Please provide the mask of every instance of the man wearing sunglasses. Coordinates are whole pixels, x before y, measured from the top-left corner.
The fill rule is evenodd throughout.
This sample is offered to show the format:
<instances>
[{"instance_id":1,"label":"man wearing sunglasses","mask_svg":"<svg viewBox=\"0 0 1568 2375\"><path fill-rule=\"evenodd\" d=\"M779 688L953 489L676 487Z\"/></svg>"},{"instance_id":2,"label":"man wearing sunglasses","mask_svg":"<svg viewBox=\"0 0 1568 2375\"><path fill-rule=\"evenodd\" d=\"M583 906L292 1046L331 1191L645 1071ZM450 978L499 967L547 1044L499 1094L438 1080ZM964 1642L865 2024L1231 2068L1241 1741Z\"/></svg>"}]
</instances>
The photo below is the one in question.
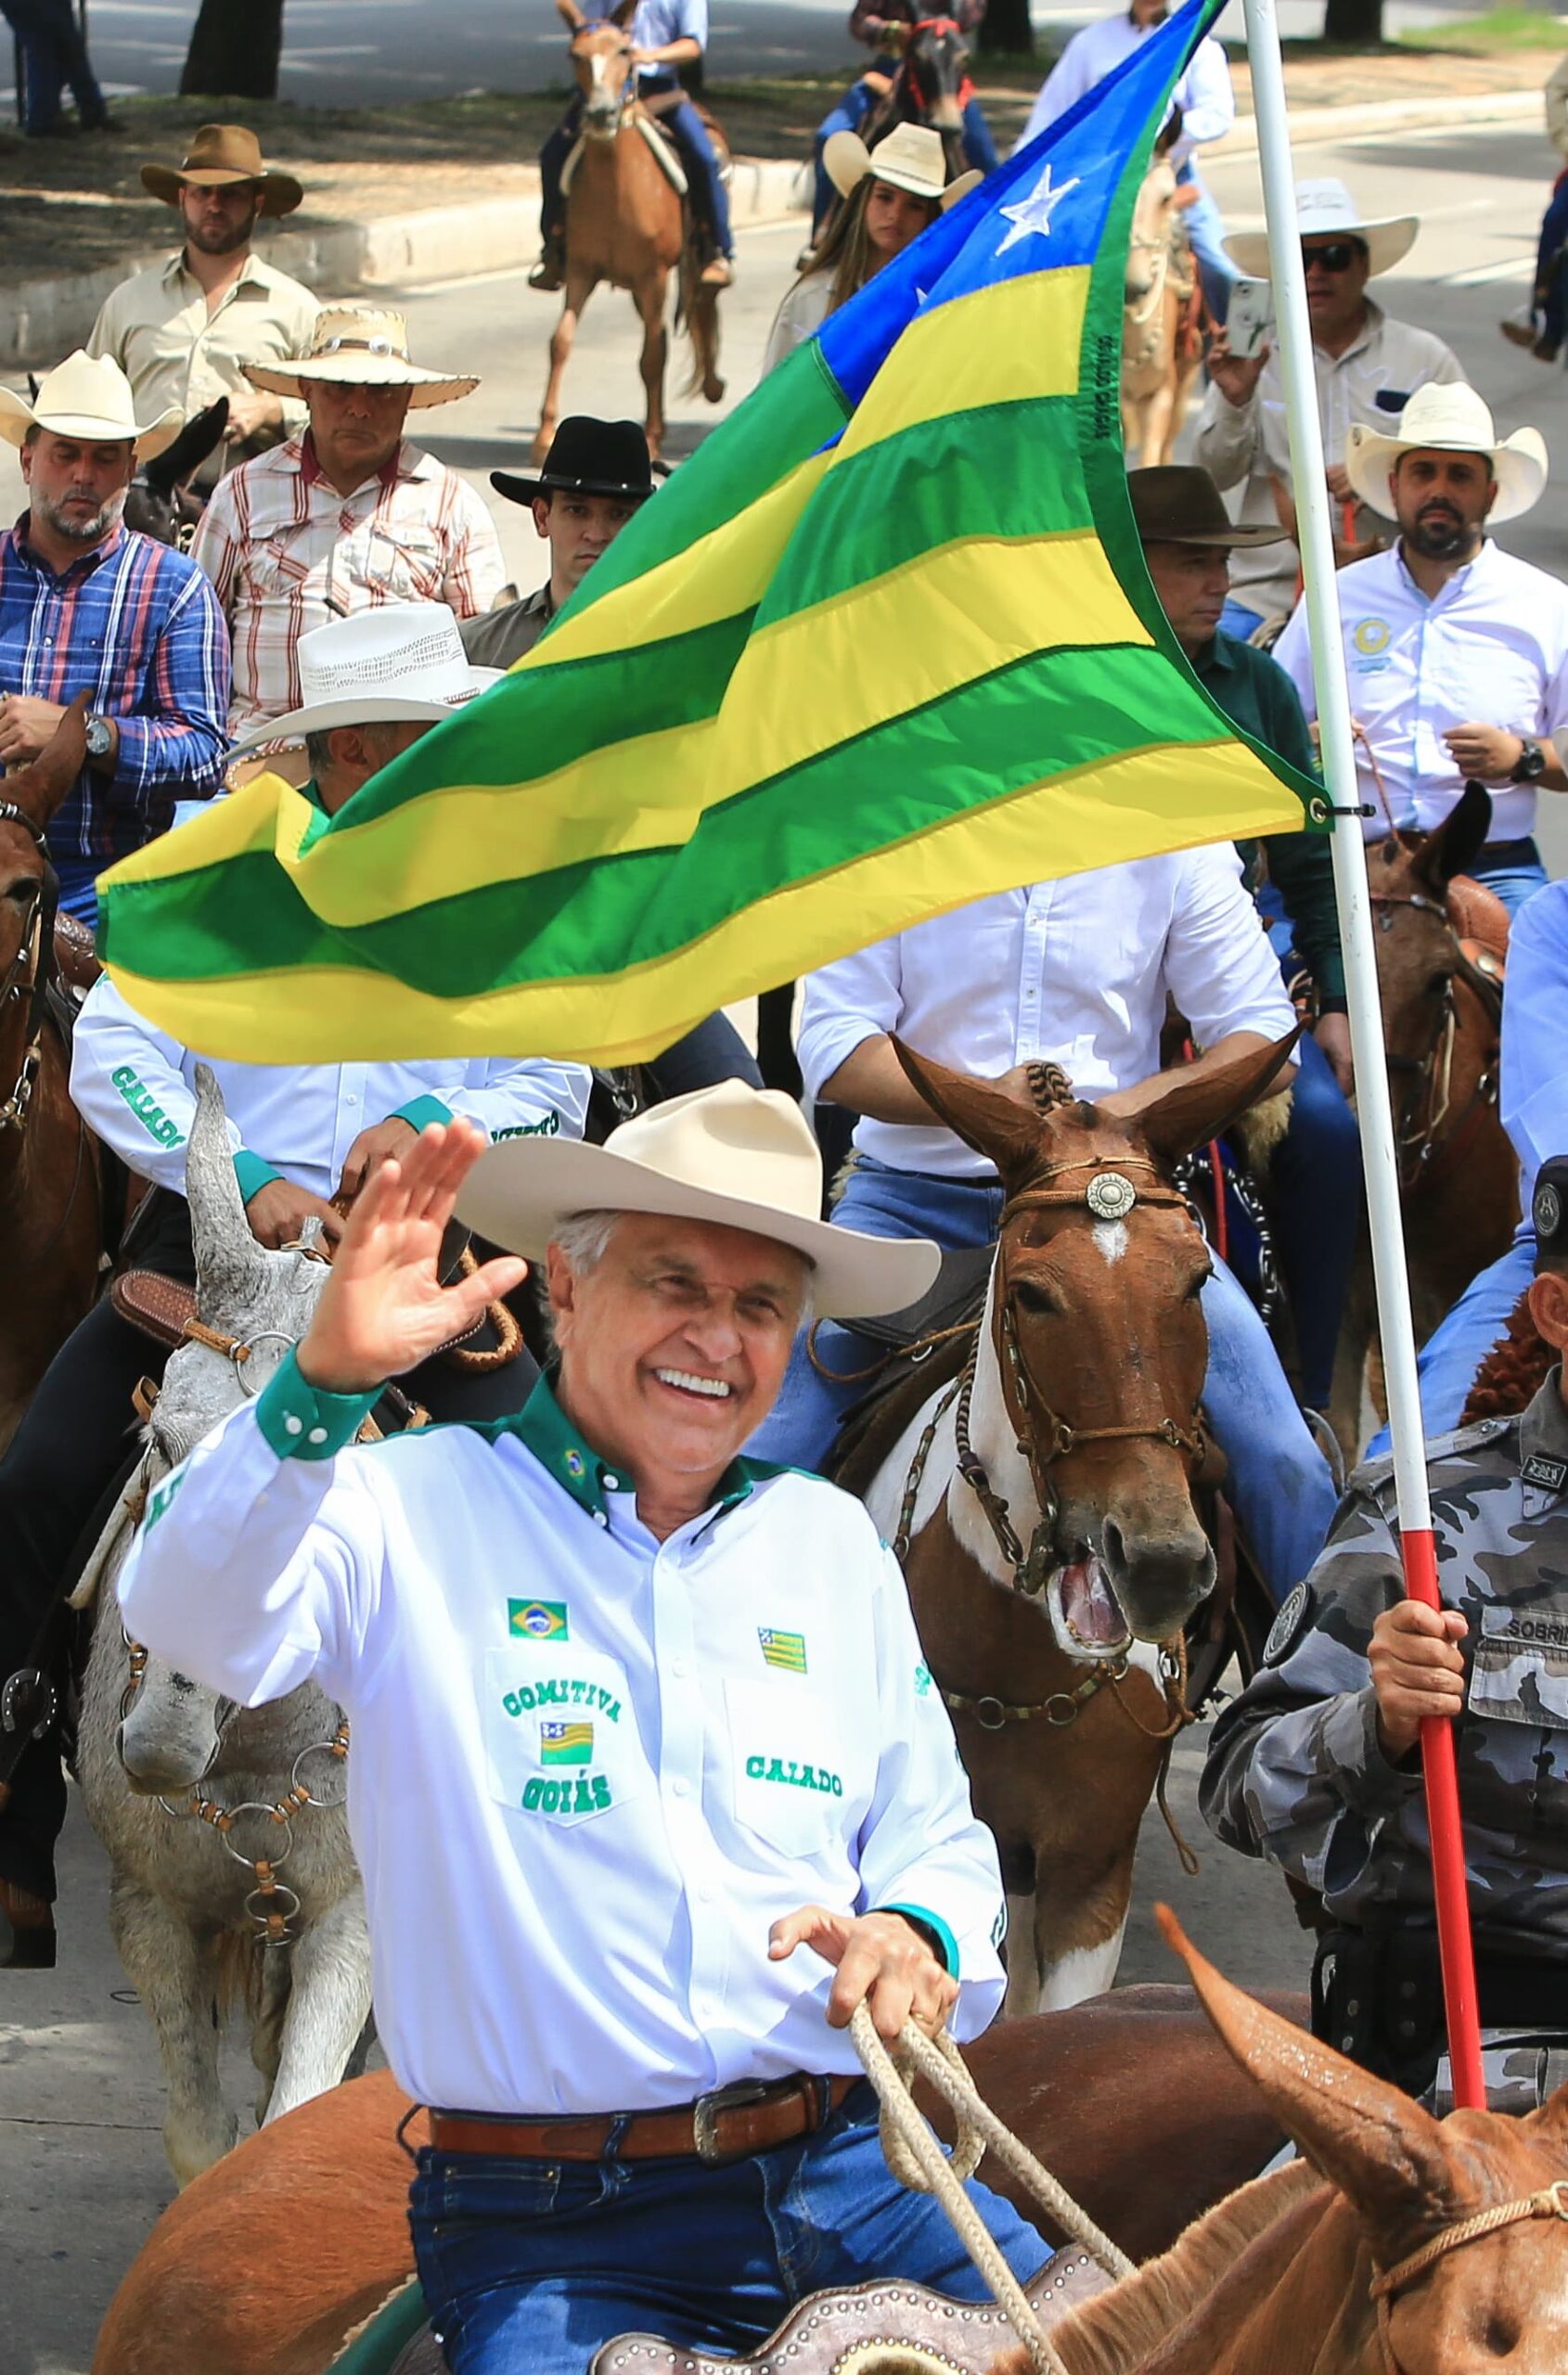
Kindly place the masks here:
<instances>
[{"instance_id":1,"label":"man wearing sunglasses","mask_svg":"<svg viewBox=\"0 0 1568 2375\"><path fill-rule=\"evenodd\" d=\"M1418 387L1463 379L1460 366L1447 346L1433 333L1391 318L1367 292L1369 279L1391 269L1410 250L1420 228L1416 216L1366 220L1343 182L1323 180L1298 185L1296 193L1325 454L1335 457L1327 477L1339 508L1339 557L1343 563L1380 548L1376 523L1358 512L1341 460L1351 427L1389 428ZM1209 356L1210 384L1199 427L1195 458L1231 496L1228 507L1240 525L1283 524L1292 540L1234 555L1230 597L1221 624L1227 635L1245 640L1266 621L1289 614L1299 581L1282 384L1277 361L1266 344L1253 357L1232 356L1222 335ZM1230 236L1226 248L1240 271L1250 277L1268 275L1267 240L1263 231Z\"/></svg>"}]
</instances>

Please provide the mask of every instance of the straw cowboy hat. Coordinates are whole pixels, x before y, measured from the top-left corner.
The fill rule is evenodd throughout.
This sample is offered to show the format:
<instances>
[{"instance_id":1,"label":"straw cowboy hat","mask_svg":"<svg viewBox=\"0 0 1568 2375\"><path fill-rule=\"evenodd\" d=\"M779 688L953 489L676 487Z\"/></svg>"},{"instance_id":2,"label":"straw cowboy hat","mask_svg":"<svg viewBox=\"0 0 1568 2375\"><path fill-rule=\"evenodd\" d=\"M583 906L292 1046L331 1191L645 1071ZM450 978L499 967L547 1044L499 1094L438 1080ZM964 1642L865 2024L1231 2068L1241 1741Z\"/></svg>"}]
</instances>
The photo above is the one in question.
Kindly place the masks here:
<instances>
[{"instance_id":1,"label":"straw cowboy hat","mask_svg":"<svg viewBox=\"0 0 1568 2375\"><path fill-rule=\"evenodd\" d=\"M855 133L840 130L829 136L823 149L823 166L841 195L845 198L868 175L892 186L939 204L944 211L959 202L983 178L977 171L966 172L947 184L945 156L941 135L929 127L904 122L894 127L872 152Z\"/></svg>"},{"instance_id":2,"label":"straw cowboy hat","mask_svg":"<svg viewBox=\"0 0 1568 2375\"><path fill-rule=\"evenodd\" d=\"M455 615L444 603L382 604L312 630L301 637L296 648L302 700L297 710L257 725L235 745L235 753L341 726L399 722L440 722L498 680L504 671L472 666L464 651Z\"/></svg>"},{"instance_id":3,"label":"straw cowboy hat","mask_svg":"<svg viewBox=\"0 0 1568 2375\"><path fill-rule=\"evenodd\" d=\"M398 386L409 389L411 407L420 408L454 401L473 392L481 383L476 376L445 374L413 366L409 359L406 324L403 314L390 309L343 305L326 308L317 316L306 357L278 366L244 365L245 375L257 388L283 396L303 396L312 383L329 382L359 386Z\"/></svg>"},{"instance_id":4,"label":"straw cowboy hat","mask_svg":"<svg viewBox=\"0 0 1568 2375\"><path fill-rule=\"evenodd\" d=\"M1206 469L1194 466L1153 466L1127 473L1127 486L1140 543L1163 542L1244 550L1285 541L1287 532L1277 524L1240 528L1228 518L1218 486Z\"/></svg>"},{"instance_id":5,"label":"straw cowboy hat","mask_svg":"<svg viewBox=\"0 0 1568 2375\"><path fill-rule=\"evenodd\" d=\"M212 187L249 182L256 186L260 198L260 210L263 216L278 217L291 212L302 202L303 186L290 174L265 166L257 136L244 126L211 123L199 126L179 167L150 163L141 168L141 182L149 194L170 205L176 205L182 186Z\"/></svg>"},{"instance_id":6,"label":"straw cowboy hat","mask_svg":"<svg viewBox=\"0 0 1568 2375\"><path fill-rule=\"evenodd\" d=\"M853 1319L901 1310L923 1297L937 1277L942 1255L931 1240L878 1239L821 1222L822 1166L816 1143L792 1098L731 1080L671 1099L618 1126L601 1147L562 1138L515 1139L491 1147L480 1157L458 1197L457 1218L482 1237L537 1263L568 1219L589 1210L664 1214L738 1228L790 1247L811 1263L816 1315Z\"/></svg>"},{"instance_id":7,"label":"straw cowboy hat","mask_svg":"<svg viewBox=\"0 0 1568 2375\"><path fill-rule=\"evenodd\" d=\"M1459 382L1447 384L1428 383L1411 394L1394 430L1382 433L1359 423L1349 428L1344 462L1353 490L1364 504L1385 519L1397 516L1389 481L1401 455L1419 449L1470 453L1488 457L1498 492L1486 520L1493 528L1529 511L1544 492L1548 476L1548 456L1543 439L1535 428L1523 428L1498 442L1489 409L1474 389Z\"/></svg>"},{"instance_id":8,"label":"straw cowboy hat","mask_svg":"<svg viewBox=\"0 0 1568 2375\"><path fill-rule=\"evenodd\" d=\"M1345 185L1337 179L1326 178L1298 184L1295 190L1298 235L1302 239L1343 237L1358 240L1368 249L1369 276L1387 272L1407 253L1419 233L1419 218L1413 215L1369 219L1363 216ZM1222 241L1227 252L1243 275L1267 276L1271 270L1266 232L1236 233Z\"/></svg>"},{"instance_id":9,"label":"straw cowboy hat","mask_svg":"<svg viewBox=\"0 0 1568 2375\"><path fill-rule=\"evenodd\" d=\"M109 357L93 359L80 348L41 380L32 404L7 389L0 388L0 436L19 448L33 426L60 436L88 443L133 442L138 460L147 461L164 450L182 430L185 417L181 406L169 407L149 423L137 422L132 387L118 365Z\"/></svg>"}]
</instances>

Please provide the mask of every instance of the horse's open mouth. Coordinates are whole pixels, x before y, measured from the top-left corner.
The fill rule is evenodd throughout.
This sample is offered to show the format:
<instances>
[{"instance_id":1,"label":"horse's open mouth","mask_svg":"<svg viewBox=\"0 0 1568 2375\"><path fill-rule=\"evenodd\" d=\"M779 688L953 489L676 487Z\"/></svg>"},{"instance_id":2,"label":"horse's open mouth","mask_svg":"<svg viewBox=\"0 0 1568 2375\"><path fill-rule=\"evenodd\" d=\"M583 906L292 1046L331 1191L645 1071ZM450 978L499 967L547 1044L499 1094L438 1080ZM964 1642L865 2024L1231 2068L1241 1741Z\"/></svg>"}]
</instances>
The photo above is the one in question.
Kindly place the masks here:
<instances>
[{"instance_id":1,"label":"horse's open mouth","mask_svg":"<svg viewBox=\"0 0 1568 2375\"><path fill-rule=\"evenodd\" d=\"M1118 1654L1131 1647L1132 1637L1100 1560L1093 1551L1085 1550L1080 1557L1058 1565L1047 1583L1047 1604L1058 1641L1066 1654L1082 1660Z\"/></svg>"}]
</instances>

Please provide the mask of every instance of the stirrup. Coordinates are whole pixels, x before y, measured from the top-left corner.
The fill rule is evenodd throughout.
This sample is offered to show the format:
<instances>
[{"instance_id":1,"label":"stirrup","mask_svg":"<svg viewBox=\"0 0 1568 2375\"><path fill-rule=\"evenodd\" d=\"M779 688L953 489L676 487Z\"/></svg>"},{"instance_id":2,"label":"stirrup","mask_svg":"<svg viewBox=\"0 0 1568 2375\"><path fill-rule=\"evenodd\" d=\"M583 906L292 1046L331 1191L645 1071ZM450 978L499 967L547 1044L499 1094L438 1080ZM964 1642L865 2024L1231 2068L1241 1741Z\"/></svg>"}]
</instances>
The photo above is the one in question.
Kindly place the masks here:
<instances>
[{"instance_id":1,"label":"stirrup","mask_svg":"<svg viewBox=\"0 0 1568 2375\"><path fill-rule=\"evenodd\" d=\"M547 293L559 292L564 286L565 273L564 254L561 246L550 242L545 248L538 261L528 275L528 287Z\"/></svg>"}]
</instances>

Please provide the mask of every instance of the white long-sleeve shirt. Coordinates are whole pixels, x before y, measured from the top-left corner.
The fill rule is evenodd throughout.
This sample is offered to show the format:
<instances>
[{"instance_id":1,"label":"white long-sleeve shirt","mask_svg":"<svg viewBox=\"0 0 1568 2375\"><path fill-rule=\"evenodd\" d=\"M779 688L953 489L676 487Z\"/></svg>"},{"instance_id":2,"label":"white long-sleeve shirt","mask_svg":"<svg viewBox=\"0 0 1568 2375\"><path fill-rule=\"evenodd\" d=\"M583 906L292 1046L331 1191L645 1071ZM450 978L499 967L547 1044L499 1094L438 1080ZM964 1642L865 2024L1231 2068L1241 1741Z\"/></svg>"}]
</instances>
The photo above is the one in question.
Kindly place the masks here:
<instances>
[{"instance_id":1,"label":"white long-sleeve shirt","mask_svg":"<svg viewBox=\"0 0 1568 2375\"><path fill-rule=\"evenodd\" d=\"M1500 1114L1521 1163L1521 1202L1528 1226L1536 1174L1544 1162L1568 1150L1568 880L1552 882L1531 895L1513 918L1509 939L1507 995L1503 1017L1500 1088Z\"/></svg>"},{"instance_id":2,"label":"white long-sleeve shirt","mask_svg":"<svg viewBox=\"0 0 1568 2375\"><path fill-rule=\"evenodd\" d=\"M1037 1059L1059 1063L1086 1099L1135 1085L1156 1072L1168 990L1205 1046L1242 1029L1278 1039L1293 1029L1294 1016L1232 844L1144 859L991 895L873 944L821 969L806 982L799 1044L802 1072L813 1098L856 1046L872 1036L895 1032L917 1051L979 1077L996 1078L1018 1063ZM990 1168L983 1157L941 1125L892 1124L863 1117L855 1133L857 1149L897 1169L947 1176L983 1177Z\"/></svg>"},{"instance_id":3,"label":"white long-sleeve shirt","mask_svg":"<svg viewBox=\"0 0 1568 2375\"><path fill-rule=\"evenodd\" d=\"M576 1434L543 1381L521 1415L489 1427L452 1426L347 1449L368 1401L313 1393L289 1354L256 1401L243 1406L161 1485L119 1586L133 1636L225 1695L253 1706L314 1677L352 1719L347 1811L368 1903L378 2024L397 2080L414 2099L448 2108L516 2114L585 2113L669 2106L740 2080L859 2069L848 2035L824 2022L832 1971L805 1949L770 1963L769 1926L800 1905L904 1910L933 1930L960 1984L956 2033L972 2037L1000 2005L1002 1898L994 1842L974 1816L948 1718L922 1660L899 1568L861 1505L819 1479L736 1462L711 1508L661 1543L641 1524L631 1487Z\"/></svg>"},{"instance_id":4,"label":"white long-sleeve shirt","mask_svg":"<svg viewBox=\"0 0 1568 2375\"><path fill-rule=\"evenodd\" d=\"M248 1200L270 1178L281 1175L325 1200L337 1192L344 1160L361 1131L396 1114L418 1127L459 1114L477 1123L492 1140L521 1135L582 1135L592 1081L586 1067L542 1059L451 1059L279 1067L210 1059L224 1098L241 1194ZM135 1172L184 1195L186 1142L196 1108L195 1068L202 1059L139 1015L106 976L89 993L76 1025L71 1083L72 1099L92 1127Z\"/></svg>"},{"instance_id":5,"label":"white long-sleeve shirt","mask_svg":"<svg viewBox=\"0 0 1568 2375\"><path fill-rule=\"evenodd\" d=\"M1129 14L1119 12L1073 34L1037 94L1029 119L1013 149L1014 154L1102 81L1158 28L1134 25ZM1183 127L1171 151L1172 162L1178 167L1199 148L1222 138L1234 125L1236 111L1234 91L1227 59L1219 42L1209 35L1200 45L1173 94L1173 104L1181 110Z\"/></svg>"}]
</instances>

